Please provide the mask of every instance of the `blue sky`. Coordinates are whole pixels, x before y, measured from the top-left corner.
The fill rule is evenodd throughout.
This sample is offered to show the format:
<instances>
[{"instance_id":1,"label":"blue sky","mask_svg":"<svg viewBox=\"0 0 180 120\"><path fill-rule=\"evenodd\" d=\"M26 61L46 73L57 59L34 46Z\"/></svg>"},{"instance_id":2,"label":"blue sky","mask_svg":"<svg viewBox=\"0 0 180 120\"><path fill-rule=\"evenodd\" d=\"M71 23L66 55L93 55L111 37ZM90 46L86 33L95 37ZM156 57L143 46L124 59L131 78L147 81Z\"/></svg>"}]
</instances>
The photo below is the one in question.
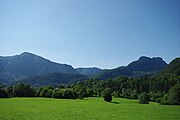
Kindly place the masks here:
<instances>
[{"instance_id":1,"label":"blue sky","mask_svg":"<svg viewBox=\"0 0 180 120\"><path fill-rule=\"evenodd\" d=\"M170 62L173 59L180 56L180 0L27 0L0 0L0 56L14 55L19 54L25 51L34 53L56 62L70 64L74 67L91 67L110 68L114 68L119 66L126 65L130 62L137 59L141 56L148 56L152 57L161 56L166 62Z\"/></svg>"}]
</instances>

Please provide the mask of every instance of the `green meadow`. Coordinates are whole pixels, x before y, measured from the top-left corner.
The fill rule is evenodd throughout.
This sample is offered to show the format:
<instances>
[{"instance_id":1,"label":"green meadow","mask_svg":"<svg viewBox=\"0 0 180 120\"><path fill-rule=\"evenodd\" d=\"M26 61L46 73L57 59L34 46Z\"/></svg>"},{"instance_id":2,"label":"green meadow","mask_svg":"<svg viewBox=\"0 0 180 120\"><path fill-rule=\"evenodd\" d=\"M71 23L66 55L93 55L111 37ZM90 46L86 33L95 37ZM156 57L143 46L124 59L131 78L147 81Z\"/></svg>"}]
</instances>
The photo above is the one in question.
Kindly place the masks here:
<instances>
[{"instance_id":1,"label":"green meadow","mask_svg":"<svg viewBox=\"0 0 180 120\"><path fill-rule=\"evenodd\" d=\"M74 99L62 99L40 98L14 98L0 99L0 120L180 120L180 106L159 105L158 103L150 102L150 104L139 104L137 100L133 100L117 98L113 98L113 101L110 103L104 101L103 98L95 98L91 97L93 98L85 98L84 100Z\"/></svg>"}]
</instances>

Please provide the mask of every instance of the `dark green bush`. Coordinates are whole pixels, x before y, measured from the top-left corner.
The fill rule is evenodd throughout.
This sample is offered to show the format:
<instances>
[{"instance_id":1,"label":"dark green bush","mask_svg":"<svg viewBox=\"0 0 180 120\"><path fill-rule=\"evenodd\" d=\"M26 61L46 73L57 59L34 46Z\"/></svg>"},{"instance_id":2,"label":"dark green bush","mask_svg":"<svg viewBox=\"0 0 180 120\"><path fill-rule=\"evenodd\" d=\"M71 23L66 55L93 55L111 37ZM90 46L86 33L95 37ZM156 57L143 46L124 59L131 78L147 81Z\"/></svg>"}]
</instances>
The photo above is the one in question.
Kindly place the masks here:
<instances>
[{"instance_id":1,"label":"dark green bush","mask_svg":"<svg viewBox=\"0 0 180 120\"><path fill-rule=\"evenodd\" d=\"M15 91L13 91L15 96L18 97L31 97L35 96L35 89L28 84L23 83L19 83L15 85L14 84L13 90Z\"/></svg>"},{"instance_id":2,"label":"dark green bush","mask_svg":"<svg viewBox=\"0 0 180 120\"><path fill-rule=\"evenodd\" d=\"M0 98L8 98L8 94L4 89L0 89Z\"/></svg>"},{"instance_id":3,"label":"dark green bush","mask_svg":"<svg viewBox=\"0 0 180 120\"><path fill-rule=\"evenodd\" d=\"M40 92L40 97L46 97L51 98L52 96L52 95L54 88L50 86L46 86L48 87L43 87L41 91Z\"/></svg>"},{"instance_id":4,"label":"dark green bush","mask_svg":"<svg viewBox=\"0 0 180 120\"><path fill-rule=\"evenodd\" d=\"M111 88L105 88L107 89L103 90L102 94L105 101L110 102L112 101L112 94L113 92Z\"/></svg>"},{"instance_id":5,"label":"dark green bush","mask_svg":"<svg viewBox=\"0 0 180 120\"><path fill-rule=\"evenodd\" d=\"M73 89L69 88L65 88L63 89L55 89L53 93L53 98L58 98L71 99L75 99L79 96L77 94Z\"/></svg>"},{"instance_id":6,"label":"dark green bush","mask_svg":"<svg viewBox=\"0 0 180 120\"><path fill-rule=\"evenodd\" d=\"M146 92L142 92L138 97L139 103L142 104L149 104L149 100L148 96Z\"/></svg>"},{"instance_id":7,"label":"dark green bush","mask_svg":"<svg viewBox=\"0 0 180 120\"><path fill-rule=\"evenodd\" d=\"M159 103L161 102L163 98L160 98L156 99L156 102Z\"/></svg>"}]
</instances>

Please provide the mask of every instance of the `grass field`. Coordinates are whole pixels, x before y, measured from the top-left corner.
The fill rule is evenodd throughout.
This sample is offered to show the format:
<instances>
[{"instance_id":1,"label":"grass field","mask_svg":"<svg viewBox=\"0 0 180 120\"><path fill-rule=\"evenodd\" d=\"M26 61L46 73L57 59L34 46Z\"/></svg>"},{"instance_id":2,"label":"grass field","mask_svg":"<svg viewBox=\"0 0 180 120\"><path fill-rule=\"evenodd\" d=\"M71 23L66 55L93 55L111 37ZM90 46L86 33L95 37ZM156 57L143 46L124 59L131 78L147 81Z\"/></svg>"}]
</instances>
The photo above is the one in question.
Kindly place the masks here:
<instances>
[{"instance_id":1,"label":"grass field","mask_svg":"<svg viewBox=\"0 0 180 120\"><path fill-rule=\"evenodd\" d=\"M159 105L156 103L152 103L144 105L140 104L138 104L137 100L130 100L124 99L114 98L112 103L105 102L104 103L103 98L87 98L83 100L77 100L59 99L37 98L12 98L8 99L0 99L0 120L89 120L144 120L180 120L180 106L171 106Z\"/></svg>"}]
</instances>

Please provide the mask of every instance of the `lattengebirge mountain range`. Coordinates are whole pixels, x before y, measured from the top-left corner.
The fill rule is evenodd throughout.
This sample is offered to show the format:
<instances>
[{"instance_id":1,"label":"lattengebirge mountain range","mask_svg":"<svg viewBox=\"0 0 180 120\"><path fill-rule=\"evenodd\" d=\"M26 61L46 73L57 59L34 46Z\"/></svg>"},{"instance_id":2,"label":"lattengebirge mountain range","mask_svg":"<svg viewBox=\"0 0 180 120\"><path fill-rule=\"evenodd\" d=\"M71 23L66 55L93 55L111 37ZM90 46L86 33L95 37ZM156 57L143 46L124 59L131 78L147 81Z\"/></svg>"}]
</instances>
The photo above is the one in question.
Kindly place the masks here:
<instances>
[{"instance_id":1,"label":"lattengebirge mountain range","mask_svg":"<svg viewBox=\"0 0 180 120\"><path fill-rule=\"evenodd\" d=\"M73 68L71 65L56 63L44 58L34 54L26 52L23 53L19 55L3 57L1 55L0 60L0 82L7 84L11 84L15 82L20 81L26 82L31 84L39 86L40 85L48 85L65 84L69 84L79 80L83 80L91 78L100 79L117 78L115 77L122 76L133 77L137 77L145 75L153 75L167 66L167 64L162 58L158 57L151 58L143 56L141 57L136 61L131 62L131 63L126 66L123 66L113 69L104 70L99 68Z\"/></svg>"}]
</instances>

